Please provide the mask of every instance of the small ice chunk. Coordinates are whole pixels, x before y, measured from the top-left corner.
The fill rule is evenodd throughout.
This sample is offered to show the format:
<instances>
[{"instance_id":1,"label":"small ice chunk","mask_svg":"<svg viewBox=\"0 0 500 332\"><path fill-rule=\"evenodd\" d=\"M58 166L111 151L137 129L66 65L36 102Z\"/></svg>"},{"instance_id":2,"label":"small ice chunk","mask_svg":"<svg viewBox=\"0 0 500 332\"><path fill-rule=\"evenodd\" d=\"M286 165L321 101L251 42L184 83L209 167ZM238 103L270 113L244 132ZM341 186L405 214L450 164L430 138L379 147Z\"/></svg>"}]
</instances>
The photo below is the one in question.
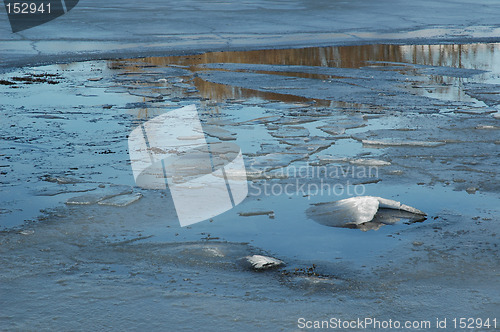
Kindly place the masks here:
<instances>
[{"instance_id":1,"label":"small ice chunk","mask_svg":"<svg viewBox=\"0 0 500 332\"><path fill-rule=\"evenodd\" d=\"M255 216L266 215L270 217L270 218L274 218L274 211L270 210L268 211L257 211L243 212L239 212L239 216L247 217L251 216Z\"/></svg>"},{"instance_id":2,"label":"small ice chunk","mask_svg":"<svg viewBox=\"0 0 500 332\"><path fill-rule=\"evenodd\" d=\"M298 126L282 126L284 127L280 127L277 131L270 132L271 135L278 138L299 137L307 137L311 134L307 128Z\"/></svg>"},{"instance_id":3,"label":"small ice chunk","mask_svg":"<svg viewBox=\"0 0 500 332\"><path fill-rule=\"evenodd\" d=\"M205 133L209 136L217 138L222 141L236 140L236 133L230 131L214 125L205 125L203 129L204 129Z\"/></svg>"},{"instance_id":4,"label":"small ice chunk","mask_svg":"<svg viewBox=\"0 0 500 332\"><path fill-rule=\"evenodd\" d=\"M72 184L84 182L83 180L69 177L63 176L52 176L46 175L42 180L44 181L61 184Z\"/></svg>"},{"instance_id":5,"label":"small ice chunk","mask_svg":"<svg viewBox=\"0 0 500 332\"><path fill-rule=\"evenodd\" d=\"M282 261L271 257L259 255L253 255L251 256L246 256L245 259L250 263L252 268L256 270L263 270L273 268L282 265L283 263Z\"/></svg>"},{"instance_id":6,"label":"small ice chunk","mask_svg":"<svg viewBox=\"0 0 500 332\"><path fill-rule=\"evenodd\" d=\"M391 165L391 163L386 161L375 159L354 159L349 162L354 165L369 166L387 166Z\"/></svg>"},{"instance_id":7,"label":"small ice chunk","mask_svg":"<svg viewBox=\"0 0 500 332\"><path fill-rule=\"evenodd\" d=\"M40 196L54 196L62 194L73 193L78 193L91 191L96 190L95 185L93 184L82 184L75 186L76 185L67 186L63 187L59 186L55 188L47 187L43 187L35 191L35 195Z\"/></svg>"},{"instance_id":8,"label":"small ice chunk","mask_svg":"<svg viewBox=\"0 0 500 332\"><path fill-rule=\"evenodd\" d=\"M486 130L493 130L500 129L500 127L492 125L479 125L475 127L475 129Z\"/></svg>"},{"instance_id":9,"label":"small ice chunk","mask_svg":"<svg viewBox=\"0 0 500 332\"><path fill-rule=\"evenodd\" d=\"M97 203L102 200L108 199L119 195L123 195L132 193L132 187L125 185L110 185L110 187L100 188L98 192L94 192L91 194L87 194L70 198L66 202L67 205L91 205Z\"/></svg>"},{"instance_id":10,"label":"small ice chunk","mask_svg":"<svg viewBox=\"0 0 500 332\"><path fill-rule=\"evenodd\" d=\"M136 96L149 98L154 99L163 99L163 95L162 94L148 91L140 91L128 90L129 94L132 95Z\"/></svg>"},{"instance_id":11,"label":"small ice chunk","mask_svg":"<svg viewBox=\"0 0 500 332\"><path fill-rule=\"evenodd\" d=\"M479 188L473 187L468 187L466 190L467 193L470 194L475 194L478 189Z\"/></svg>"},{"instance_id":12,"label":"small ice chunk","mask_svg":"<svg viewBox=\"0 0 500 332\"><path fill-rule=\"evenodd\" d=\"M101 197L103 196L96 194L88 194L79 196L69 198L66 202L67 205L91 205L96 203L103 198Z\"/></svg>"},{"instance_id":13,"label":"small ice chunk","mask_svg":"<svg viewBox=\"0 0 500 332\"><path fill-rule=\"evenodd\" d=\"M273 123L278 121L281 117L282 116L276 115L272 115L270 116L266 116L253 119L241 122L238 124L260 124Z\"/></svg>"},{"instance_id":14,"label":"small ice chunk","mask_svg":"<svg viewBox=\"0 0 500 332\"><path fill-rule=\"evenodd\" d=\"M434 147L438 146L445 145L445 142L423 141L405 141L389 140L385 141L379 140L362 140L362 143L366 145L392 146L409 146L430 147Z\"/></svg>"},{"instance_id":15,"label":"small ice chunk","mask_svg":"<svg viewBox=\"0 0 500 332\"><path fill-rule=\"evenodd\" d=\"M341 135L345 133L346 129L346 128L338 126L330 125L325 125L317 128L331 135Z\"/></svg>"},{"instance_id":16,"label":"small ice chunk","mask_svg":"<svg viewBox=\"0 0 500 332\"><path fill-rule=\"evenodd\" d=\"M106 199L103 200L98 202L99 205L104 205L122 207L129 205L137 201L143 197L144 196L140 193L133 193L135 194L131 194L121 195Z\"/></svg>"},{"instance_id":17,"label":"small ice chunk","mask_svg":"<svg viewBox=\"0 0 500 332\"><path fill-rule=\"evenodd\" d=\"M482 115L492 113L496 112L495 111L488 108L473 108L471 109L459 109L454 111L454 113L460 114L475 115Z\"/></svg>"},{"instance_id":18,"label":"small ice chunk","mask_svg":"<svg viewBox=\"0 0 500 332\"><path fill-rule=\"evenodd\" d=\"M349 162L349 158L343 157L337 157L329 155L321 155L317 157L320 163L324 164L331 163L344 163Z\"/></svg>"}]
</instances>

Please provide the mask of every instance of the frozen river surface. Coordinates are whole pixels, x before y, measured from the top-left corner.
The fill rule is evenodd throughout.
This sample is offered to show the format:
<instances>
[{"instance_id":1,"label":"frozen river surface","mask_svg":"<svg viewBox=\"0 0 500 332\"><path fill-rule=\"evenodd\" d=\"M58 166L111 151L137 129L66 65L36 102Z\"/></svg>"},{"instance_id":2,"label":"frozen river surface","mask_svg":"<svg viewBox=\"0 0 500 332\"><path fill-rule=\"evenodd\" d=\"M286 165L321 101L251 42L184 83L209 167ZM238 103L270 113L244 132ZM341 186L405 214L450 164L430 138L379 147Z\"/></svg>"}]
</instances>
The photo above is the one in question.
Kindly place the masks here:
<instances>
[{"instance_id":1,"label":"frozen river surface","mask_svg":"<svg viewBox=\"0 0 500 332\"><path fill-rule=\"evenodd\" d=\"M295 330L299 319L314 320L373 318L381 320L431 320L461 317L495 318L499 311L499 140L500 48L498 44L470 44L466 45L405 46L373 45L237 52L214 52L190 56L94 61L21 68L2 75L0 162L2 201L0 213L0 324L3 329L117 329L234 330ZM136 188L128 155L127 137L136 126L160 114L192 103L198 108L206 139L212 143L232 141L241 147L248 172L249 195L240 205L221 215L189 227L180 228L169 191ZM370 230L327 227L316 222L305 212L314 205L360 194L378 196L401 201L427 213L427 219L416 223L401 221ZM284 266L264 272L251 271L240 259L253 254L271 255L285 262Z\"/></svg>"},{"instance_id":2,"label":"frozen river surface","mask_svg":"<svg viewBox=\"0 0 500 332\"><path fill-rule=\"evenodd\" d=\"M500 183L498 178L500 145L500 44L499 2L495 0L432 1L428 0L334 1L115 1L82 0L70 12L44 25L12 34L4 8L0 6L0 150L0 330L118 330L213 331L298 330L307 321L374 319L381 321L417 321L436 330L436 320L447 320L447 328L454 331L453 318L475 318L497 328L500 309L499 285ZM196 105L208 143L232 142L241 148L247 171L249 196L231 211L181 229L170 191L137 188L132 172L127 139L134 128L157 116L187 105ZM328 202L363 194L400 201L428 213L424 221L404 215L390 216L391 224L374 224L360 229L328 227ZM285 262L276 269L255 272L241 258L250 255L269 255Z\"/></svg>"}]
</instances>

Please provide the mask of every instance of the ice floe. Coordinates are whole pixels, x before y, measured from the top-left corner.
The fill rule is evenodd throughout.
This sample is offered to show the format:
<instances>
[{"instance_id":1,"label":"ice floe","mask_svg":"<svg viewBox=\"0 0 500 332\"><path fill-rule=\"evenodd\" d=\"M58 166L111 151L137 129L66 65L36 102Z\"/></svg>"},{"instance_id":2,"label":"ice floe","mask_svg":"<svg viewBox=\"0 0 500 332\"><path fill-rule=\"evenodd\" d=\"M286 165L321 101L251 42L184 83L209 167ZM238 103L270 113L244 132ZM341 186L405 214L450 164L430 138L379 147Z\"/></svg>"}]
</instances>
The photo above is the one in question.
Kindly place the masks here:
<instances>
[{"instance_id":1,"label":"ice floe","mask_svg":"<svg viewBox=\"0 0 500 332\"><path fill-rule=\"evenodd\" d=\"M90 205L95 204L101 201L113 198L116 196L131 194L132 192L132 187L125 185L109 185L108 187L100 188L95 190L91 193L73 197L69 198L66 202L67 205Z\"/></svg>"},{"instance_id":2,"label":"ice floe","mask_svg":"<svg viewBox=\"0 0 500 332\"><path fill-rule=\"evenodd\" d=\"M308 217L321 224L333 227L348 227L359 228L364 230L373 229L377 229L383 224L392 224L400 219L414 219L419 220L427 214L413 207L401 203L393 200L372 196L358 196L337 201L315 204L307 210ZM388 210L395 210L396 214ZM366 224L373 221L373 224ZM381 209L388 209L383 211Z\"/></svg>"},{"instance_id":3,"label":"ice floe","mask_svg":"<svg viewBox=\"0 0 500 332\"><path fill-rule=\"evenodd\" d=\"M250 263L251 267L256 270L264 270L280 266L284 264L281 260L274 258L266 256L260 255L254 255L250 256L246 256L245 258L248 263Z\"/></svg>"},{"instance_id":4,"label":"ice floe","mask_svg":"<svg viewBox=\"0 0 500 332\"><path fill-rule=\"evenodd\" d=\"M391 163L383 160L373 159L367 159L361 158L359 159L353 159L348 162L354 165L367 166L387 166L391 165Z\"/></svg>"},{"instance_id":5,"label":"ice floe","mask_svg":"<svg viewBox=\"0 0 500 332\"><path fill-rule=\"evenodd\" d=\"M130 194L120 195L106 199L102 200L97 203L100 205L104 205L121 207L129 205L137 201L143 197L143 195L139 193L132 193L134 194Z\"/></svg>"},{"instance_id":6,"label":"ice floe","mask_svg":"<svg viewBox=\"0 0 500 332\"><path fill-rule=\"evenodd\" d=\"M362 143L366 145L392 146L404 146L409 147L407 146L428 147L432 147L441 146L447 144L444 142L422 141L418 141L388 140L362 140Z\"/></svg>"}]
</instances>

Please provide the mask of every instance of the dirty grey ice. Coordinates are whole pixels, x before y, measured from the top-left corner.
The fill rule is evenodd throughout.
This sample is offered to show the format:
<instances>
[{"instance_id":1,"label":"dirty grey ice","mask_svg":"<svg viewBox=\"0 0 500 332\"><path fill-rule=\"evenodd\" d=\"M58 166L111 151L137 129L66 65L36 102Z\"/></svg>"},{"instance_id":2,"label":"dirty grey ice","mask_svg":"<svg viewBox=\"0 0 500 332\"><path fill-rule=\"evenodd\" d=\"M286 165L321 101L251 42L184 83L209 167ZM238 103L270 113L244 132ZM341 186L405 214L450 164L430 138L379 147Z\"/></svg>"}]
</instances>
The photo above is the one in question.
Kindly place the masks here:
<instances>
[{"instance_id":1,"label":"dirty grey ice","mask_svg":"<svg viewBox=\"0 0 500 332\"><path fill-rule=\"evenodd\" d=\"M0 330L195 330L299 330L298 320L354 320L369 317L385 320L418 321L466 317L500 319L499 266L500 44L495 43L499 26L491 10L476 6L470 11L449 3L421 2L422 8L403 1L385 27L376 13L394 5L391 1L330 4L319 0L315 6L297 1L243 4L190 1L170 11L174 22L181 22L192 15L207 21L194 25L168 23L154 14L156 0L136 11L132 3L108 4L96 17L90 14L100 6L92 0L52 23L12 36L3 22L0 28L3 60L0 81ZM157 116L191 105L197 108L206 142L215 147L236 145L243 153L249 195L231 210L186 227L180 226L172 194L168 190L143 188L134 182L127 140L131 131ZM152 17L130 33L117 28L142 17ZM256 20L260 25L235 24L237 14ZM113 23L106 32L97 17L107 13ZM169 31L166 35L149 33L160 27ZM436 14L423 17L424 4ZM476 26L474 15L484 18L483 26ZM454 21L438 15L455 12ZM308 19L295 27L299 13ZM454 23L460 17L470 29ZM57 39L71 33L66 43ZM260 17L259 6L268 10ZM339 19L331 24L329 14Z\"/></svg>"}]
</instances>

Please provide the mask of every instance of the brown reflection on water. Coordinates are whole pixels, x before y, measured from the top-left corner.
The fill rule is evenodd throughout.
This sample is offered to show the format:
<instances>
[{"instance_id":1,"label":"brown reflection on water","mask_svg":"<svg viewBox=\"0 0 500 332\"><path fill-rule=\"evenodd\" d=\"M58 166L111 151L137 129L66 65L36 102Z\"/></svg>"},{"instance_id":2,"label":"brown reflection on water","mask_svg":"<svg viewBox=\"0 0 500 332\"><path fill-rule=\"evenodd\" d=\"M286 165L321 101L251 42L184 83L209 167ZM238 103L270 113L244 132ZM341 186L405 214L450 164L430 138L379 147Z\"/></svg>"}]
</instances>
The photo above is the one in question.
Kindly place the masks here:
<instances>
[{"instance_id":1,"label":"brown reflection on water","mask_svg":"<svg viewBox=\"0 0 500 332\"><path fill-rule=\"evenodd\" d=\"M187 66L194 70L199 64L214 63L237 63L260 64L300 66L318 66L352 68L358 68L364 66L366 61L403 61L401 46L393 45L363 45L361 46L325 47L319 47L296 49L278 49L247 51L221 52L208 52L203 54L191 56L153 57L137 60L159 66L176 65Z\"/></svg>"},{"instance_id":2,"label":"brown reflection on water","mask_svg":"<svg viewBox=\"0 0 500 332\"><path fill-rule=\"evenodd\" d=\"M108 67L124 69L128 71L139 71L149 66L181 66L194 72L200 70L200 65L211 63L235 63L304 66L314 66L352 68L358 68L370 65L372 61L381 62L399 62L413 64L475 69L484 69L491 65L491 58L498 49L498 44L430 45L395 45L380 44L372 45L329 47L317 47L297 49L275 49L250 51L212 52L187 56L151 57L136 59L119 60L110 62ZM245 99L256 97L268 100L277 100L287 102L305 102L311 100L297 96L263 92L208 82L195 77L194 82L202 97L215 101L221 101L229 99ZM321 79L332 76L320 77L316 74L300 73L281 73L271 72L275 74ZM432 82L437 84L446 83L442 76L431 77ZM315 100L319 105L333 105L338 106L338 102ZM359 108L363 105L349 103L348 107ZM388 64L376 64L382 66Z\"/></svg>"},{"instance_id":3,"label":"brown reflection on water","mask_svg":"<svg viewBox=\"0 0 500 332\"><path fill-rule=\"evenodd\" d=\"M247 51L221 52L208 52L204 54L189 56L153 57L138 59L126 60L145 62L158 66L177 65L192 67L207 63L242 63L257 64L319 66L350 68L359 68L365 66L367 61L403 62L416 64L438 66L449 66L461 68L476 68L475 65L482 65L473 60L481 53L493 53L498 44L477 44L423 45L398 45L378 44L376 45L344 46L336 47L317 47L297 49L278 49Z\"/></svg>"},{"instance_id":4,"label":"brown reflection on water","mask_svg":"<svg viewBox=\"0 0 500 332\"><path fill-rule=\"evenodd\" d=\"M193 81L195 86L200 92L203 98L217 102L227 100L229 99L240 100L248 99L250 97L259 98L265 100L272 100L281 101L289 103L301 103L310 102L310 99L299 96L281 94L270 92L266 92L230 86L206 81L196 76ZM319 101L322 102L327 103L327 101Z\"/></svg>"}]
</instances>

